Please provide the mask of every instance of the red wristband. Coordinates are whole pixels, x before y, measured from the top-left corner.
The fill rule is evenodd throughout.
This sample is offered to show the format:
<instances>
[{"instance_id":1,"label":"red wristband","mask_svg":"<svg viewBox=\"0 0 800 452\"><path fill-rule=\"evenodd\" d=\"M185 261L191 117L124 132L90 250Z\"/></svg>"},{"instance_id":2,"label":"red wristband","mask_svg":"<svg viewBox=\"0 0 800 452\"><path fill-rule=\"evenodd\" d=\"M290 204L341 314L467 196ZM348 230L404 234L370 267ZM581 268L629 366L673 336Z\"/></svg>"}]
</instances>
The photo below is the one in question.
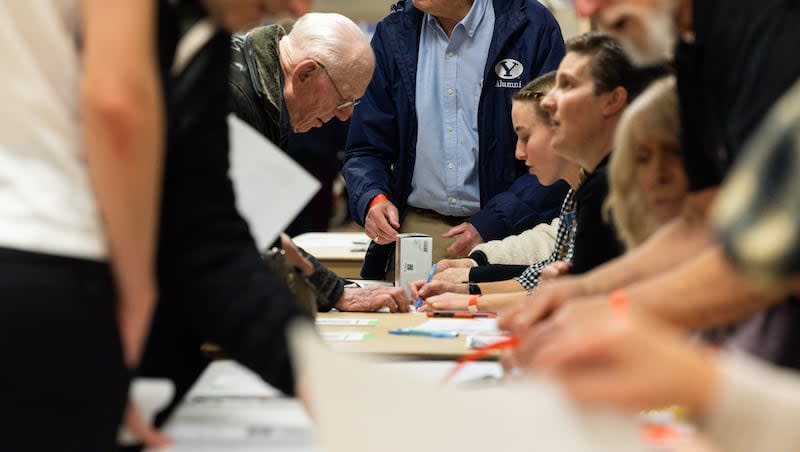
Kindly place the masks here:
<instances>
[{"instance_id":1,"label":"red wristband","mask_svg":"<svg viewBox=\"0 0 800 452\"><path fill-rule=\"evenodd\" d=\"M386 195L382 194L377 194L371 201L368 208L368 212L370 210L376 205L381 202L385 201L389 201L389 200Z\"/></svg>"},{"instance_id":2,"label":"red wristband","mask_svg":"<svg viewBox=\"0 0 800 452\"><path fill-rule=\"evenodd\" d=\"M477 304L478 299L482 296L480 295L475 295L469 298L468 307L469 312L478 312L479 310Z\"/></svg>"}]
</instances>

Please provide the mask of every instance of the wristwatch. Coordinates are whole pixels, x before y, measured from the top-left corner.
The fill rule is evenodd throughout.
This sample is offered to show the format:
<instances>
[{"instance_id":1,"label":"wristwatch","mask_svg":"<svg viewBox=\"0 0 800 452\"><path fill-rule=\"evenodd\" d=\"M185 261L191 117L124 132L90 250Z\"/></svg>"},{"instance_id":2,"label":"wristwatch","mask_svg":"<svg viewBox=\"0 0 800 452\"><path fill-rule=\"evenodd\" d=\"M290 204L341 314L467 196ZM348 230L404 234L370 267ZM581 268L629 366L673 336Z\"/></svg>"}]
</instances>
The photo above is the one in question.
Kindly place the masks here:
<instances>
[{"instance_id":1,"label":"wristwatch","mask_svg":"<svg viewBox=\"0 0 800 452\"><path fill-rule=\"evenodd\" d=\"M469 282L468 285L468 293L472 295L481 294L482 294L480 287L478 283Z\"/></svg>"}]
</instances>

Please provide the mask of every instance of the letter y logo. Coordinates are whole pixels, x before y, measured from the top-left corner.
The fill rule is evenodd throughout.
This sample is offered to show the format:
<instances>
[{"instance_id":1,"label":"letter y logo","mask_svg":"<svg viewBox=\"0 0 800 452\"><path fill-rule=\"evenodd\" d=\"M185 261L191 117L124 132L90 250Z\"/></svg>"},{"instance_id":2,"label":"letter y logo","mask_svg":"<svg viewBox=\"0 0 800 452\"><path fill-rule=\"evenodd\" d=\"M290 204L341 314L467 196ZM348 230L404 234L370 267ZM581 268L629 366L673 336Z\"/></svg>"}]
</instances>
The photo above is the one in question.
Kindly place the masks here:
<instances>
[{"instance_id":1,"label":"letter y logo","mask_svg":"<svg viewBox=\"0 0 800 452\"><path fill-rule=\"evenodd\" d=\"M511 79L515 79L520 77L524 71L522 63L516 60L512 59L505 59L497 63L495 67L495 71L498 77L506 80Z\"/></svg>"}]
</instances>

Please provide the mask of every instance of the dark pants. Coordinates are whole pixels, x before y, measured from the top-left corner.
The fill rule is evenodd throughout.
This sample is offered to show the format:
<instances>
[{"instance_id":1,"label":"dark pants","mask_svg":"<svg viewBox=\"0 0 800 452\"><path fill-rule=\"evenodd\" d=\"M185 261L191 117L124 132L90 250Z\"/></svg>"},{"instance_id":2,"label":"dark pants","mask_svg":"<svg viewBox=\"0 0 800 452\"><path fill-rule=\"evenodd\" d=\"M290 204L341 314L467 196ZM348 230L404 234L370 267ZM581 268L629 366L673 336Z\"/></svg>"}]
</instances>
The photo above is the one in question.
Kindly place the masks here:
<instances>
[{"instance_id":1,"label":"dark pants","mask_svg":"<svg viewBox=\"0 0 800 452\"><path fill-rule=\"evenodd\" d=\"M11 451L114 451L116 435L127 397L128 373L123 363L115 310L116 299L109 268L106 264L77 259L0 248L0 342L3 346L3 362L0 377L4 414L0 427L1 449Z\"/></svg>"}]
</instances>

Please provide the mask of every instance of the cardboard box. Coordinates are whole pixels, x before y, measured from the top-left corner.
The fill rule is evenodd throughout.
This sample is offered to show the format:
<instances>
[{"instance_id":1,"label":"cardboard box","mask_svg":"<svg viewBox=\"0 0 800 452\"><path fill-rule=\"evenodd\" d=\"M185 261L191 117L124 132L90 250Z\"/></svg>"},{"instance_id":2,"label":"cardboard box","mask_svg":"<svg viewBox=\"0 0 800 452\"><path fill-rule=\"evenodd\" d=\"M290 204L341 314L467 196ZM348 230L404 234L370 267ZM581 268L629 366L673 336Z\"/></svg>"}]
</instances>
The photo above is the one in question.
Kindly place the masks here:
<instances>
[{"instance_id":1,"label":"cardboard box","mask_svg":"<svg viewBox=\"0 0 800 452\"><path fill-rule=\"evenodd\" d=\"M415 233L405 233L398 235L395 252L395 287L402 287L410 296L409 287L410 283L421 279L425 280L432 264L432 237L428 235Z\"/></svg>"}]
</instances>

